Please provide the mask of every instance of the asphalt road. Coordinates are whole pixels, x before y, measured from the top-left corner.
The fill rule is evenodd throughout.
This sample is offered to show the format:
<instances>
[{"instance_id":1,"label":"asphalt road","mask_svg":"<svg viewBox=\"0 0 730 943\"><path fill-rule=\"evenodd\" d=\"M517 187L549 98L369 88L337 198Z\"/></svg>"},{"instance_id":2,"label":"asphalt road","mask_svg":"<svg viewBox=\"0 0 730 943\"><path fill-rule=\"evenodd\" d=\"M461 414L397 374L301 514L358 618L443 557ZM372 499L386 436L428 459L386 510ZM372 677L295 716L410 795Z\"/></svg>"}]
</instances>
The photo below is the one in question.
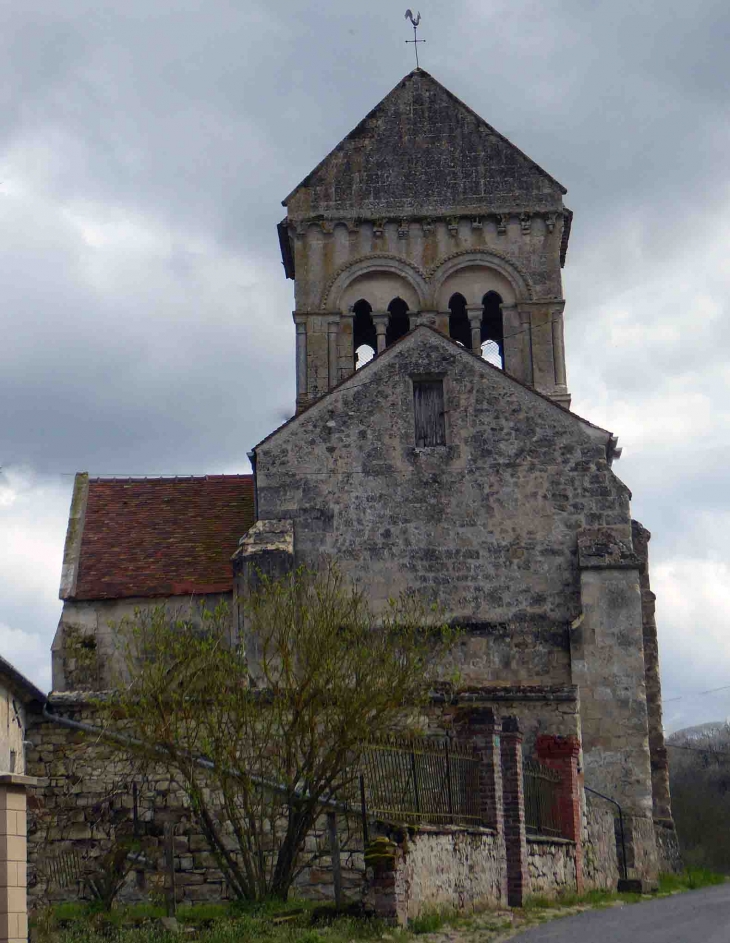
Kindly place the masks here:
<instances>
[{"instance_id":1,"label":"asphalt road","mask_svg":"<svg viewBox=\"0 0 730 943\"><path fill-rule=\"evenodd\" d=\"M529 930L512 938L517 943L730 943L730 884L684 893L648 902L603 910L587 911L573 917L558 919L543 926Z\"/></svg>"}]
</instances>

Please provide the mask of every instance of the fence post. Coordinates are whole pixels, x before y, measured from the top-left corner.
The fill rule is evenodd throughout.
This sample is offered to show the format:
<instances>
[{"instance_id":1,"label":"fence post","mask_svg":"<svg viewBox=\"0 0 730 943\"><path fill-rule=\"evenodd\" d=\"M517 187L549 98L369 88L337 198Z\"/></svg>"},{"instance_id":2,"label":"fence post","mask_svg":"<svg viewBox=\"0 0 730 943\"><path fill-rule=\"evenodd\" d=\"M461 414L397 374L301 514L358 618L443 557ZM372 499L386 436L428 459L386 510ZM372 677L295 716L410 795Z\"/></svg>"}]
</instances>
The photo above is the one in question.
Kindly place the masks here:
<instances>
[{"instance_id":1,"label":"fence post","mask_svg":"<svg viewBox=\"0 0 730 943\"><path fill-rule=\"evenodd\" d=\"M480 808L483 824L495 829L500 843L504 848L503 786L500 753L500 725L497 721L491 708L482 706L465 706L459 707L455 719L455 724L458 739L473 746L480 763L479 772ZM500 896L503 901L507 899L507 875L506 864L503 864L500 886Z\"/></svg>"},{"instance_id":2,"label":"fence post","mask_svg":"<svg viewBox=\"0 0 730 943\"><path fill-rule=\"evenodd\" d=\"M333 879L335 903L338 910L342 907L342 878L340 852L339 838L337 830L336 815L334 812L327 812L328 835L333 872Z\"/></svg>"},{"instance_id":3,"label":"fence post","mask_svg":"<svg viewBox=\"0 0 730 943\"><path fill-rule=\"evenodd\" d=\"M517 717L503 717L501 744L501 759L503 786L504 816L504 827L507 867L508 905L514 907L522 906L530 890L530 883L527 857L524 800L522 753L522 736Z\"/></svg>"},{"instance_id":4,"label":"fence post","mask_svg":"<svg viewBox=\"0 0 730 943\"><path fill-rule=\"evenodd\" d=\"M368 818L364 775L360 773L359 780L361 810L361 819L363 835L363 844L366 849L369 841Z\"/></svg>"},{"instance_id":5,"label":"fence post","mask_svg":"<svg viewBox=\"0 0 730 943\"><path fill-rule=\"evenodd\" d=\"M480 805L483 824L493 828L501 835L503 830L502 791L502 780L500 760L500 728L490 707L467 706L459 709L455 719L458 740L472 745L480 761Z\"/></svg>"},{"instance_id":6,"label":"fence post","mask_svg":"<svg viewBox=\"0 0 730 943\"><path fill-rule=\"evenodd\" d=\"M576 737L567 736L539 735L536 741L536 753L540 762L559 773L561 777L561 785L559 805L561 826L564 836L575 843L576 889L578 893L582 893L584 888L582 836L582 814L580 796L580 784L578 770L578 761L580 753L580 743Z\"/></svg>"},{"instance_id":7,"label":"fence post","mask_svg":"<svg viewBox=\"0 0 730 943\"><path fill-rule=\"evenodd\" d=\"M453 816L453 798L451 772L451 767L449 745L449 743L447 739L445 742L445 752L446 768L447 788L448 810L450 816Z\"/></svg>"},{"instance_id":8,"label":"fence post","mask_svg":"<svg viewBox=\"0 0 730 943\"><path fill-rule=\"evenodd\" d=\"M176 894L174 860L174 834L172 822L166 821L164 824L164 838L166 877L166 915L169 919L175 917L176 911Z\"/></svg>"},{"instance_id":9,"label":"fence post","mask_svg":"<svg viewBox=\"0 0 730 943\"><path fill-rule=\"evenodd\" d=\"M416 757L415 751L412 748L411 753L411 764L413 780L414 798L415 809L416 813L420 813L420 805L418 785Z\"/></svg>"}]
</instances>

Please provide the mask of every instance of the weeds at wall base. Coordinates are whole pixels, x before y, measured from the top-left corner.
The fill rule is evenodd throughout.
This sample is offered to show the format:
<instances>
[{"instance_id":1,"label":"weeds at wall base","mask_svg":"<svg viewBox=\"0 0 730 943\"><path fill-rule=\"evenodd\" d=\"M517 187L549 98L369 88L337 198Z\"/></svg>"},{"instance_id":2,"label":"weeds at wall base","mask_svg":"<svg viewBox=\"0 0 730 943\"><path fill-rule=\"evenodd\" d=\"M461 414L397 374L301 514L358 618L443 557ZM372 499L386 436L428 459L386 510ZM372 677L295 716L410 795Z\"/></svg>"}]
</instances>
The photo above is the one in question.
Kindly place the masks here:
<instances>
[{"instance_id":1,"label":"weeds at wall base","mask_svg":"<svg viewBox=\"0 0 730 943\"><path fill-rule=\"evenodd\" d=\"M489 911L466 915L444 910L426 913L412 921L407 930L397 929L372 919L337 913L333 906L293 899L285 904L278 900L252 905L230 904L203 904L178 907L179 932L172 933L164 929L160 921L164 914L164 907L152 904L141 904L115 908L110 912L102 912L92 904L74 903L58 905L40 912L31 922L31 943L181 943L188 940L195 943L366 943L385 940L389 943L407 943L415 937L438 940L441 931L479 932L484 943L509 930L518 931L543 922L584 910L628 904L724 883L727 876L702 869L691 869L680 874L660 875L658 891L653 895L621 894L595 890L583 895L565 894L555 899L532 897L522 908L511 911Z\"/></svg>"}]
</instances>

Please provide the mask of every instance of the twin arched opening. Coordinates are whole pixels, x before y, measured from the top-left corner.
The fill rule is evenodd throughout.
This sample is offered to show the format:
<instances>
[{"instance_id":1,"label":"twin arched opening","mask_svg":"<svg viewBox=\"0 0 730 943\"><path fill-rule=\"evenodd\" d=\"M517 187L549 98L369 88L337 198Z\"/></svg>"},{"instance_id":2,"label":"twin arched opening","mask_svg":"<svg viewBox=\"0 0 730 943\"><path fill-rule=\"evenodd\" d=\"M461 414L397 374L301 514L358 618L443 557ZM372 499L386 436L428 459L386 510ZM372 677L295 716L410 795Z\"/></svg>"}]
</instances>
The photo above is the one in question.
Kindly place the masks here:
<instances>
[{"instance_id":1,"label":"twin arched opening","mask_svg":"<svg viewBox=\"0 0 730 943\"><path fill-rule=\"evenodd\" d=\"M478 340L482 357L500 369L504 368L504 337L503 320L501 308L502 298L496 291L489 291L482 298L481 315L478 324ZM467 349L474 349L476 338L471 325L476 321L475 312L472 307L471 320L466 300L461 293L455 292L449 300L449 336Z\"/></svg>"},{"instance_id":2,"label":"twin arched opening","mask_svg":"<svg viewBox=\"0 0 730 943\"><path fill-rule=\"evenodd\" d=\"M521 299L531 297L530 290L521 275L499 258L479 252L471 252L447 260L428 278L404 261L383 256L361 259L341 273L328 291L326 307L354 314L354 334L355 368L361 366L407 333L417 321L436 325L449 333L453 339L500 368L504 368L504 334L502 306L512 306Z\"/></svg>"},{"instance_id":3,"label":"twin arched opening","mask_svg":"<svg viewBox=\"0 0 730 943\"><path fill-rule=\"evenodd\" d=\"M378 350L378 332L372 313L372 307L366 299L361 299L353 305L354 320L353 329L354 336L355 368L357 369L371 360ZM401 297L395 297L387 307L388 316L385 328L385 347L389 346L409 332L410 327L409 306Z\"/></svg>"}]
</instances>

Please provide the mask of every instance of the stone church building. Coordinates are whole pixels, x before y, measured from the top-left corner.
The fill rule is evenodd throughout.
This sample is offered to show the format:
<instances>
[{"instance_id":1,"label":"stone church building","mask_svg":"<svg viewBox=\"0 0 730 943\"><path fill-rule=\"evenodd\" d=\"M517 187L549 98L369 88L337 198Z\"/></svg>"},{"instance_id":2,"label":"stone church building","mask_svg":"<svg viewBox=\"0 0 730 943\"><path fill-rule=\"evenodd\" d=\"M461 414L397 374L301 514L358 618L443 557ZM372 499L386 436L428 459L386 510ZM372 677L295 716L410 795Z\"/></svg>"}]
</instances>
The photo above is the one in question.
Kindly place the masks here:
<instances>
[{"instance_id":1,"label":"stone church building","mask_svg":"<svg viewBox=\"0 0 730 943\"><path fill-rule=\"evenodd\" d=\"M77 477L68 531L61 590L64 606L53 649L53 686L58 698L106 686L115 643L109 624L139 606L228 598L237 614L251 564L264 562L270 569L334 560L347 576L365 586L376 607L403 590L415 589L441 604L449 621L465 629L454 654L463 686L496 711L519 716L528 750L538 734L574 735L581 743L584 784L618 801L626 814L630 855L637 877L656 871L657 856L673 834L662 716L654 600L648 581L647 531L631 517L629 490L612 470L619 453L616 436L571 411L564 342L562 281L572 221L562 185L424 71L418 68L406 76L285 199L286 216L278 228L284 270L295 288L296 415L251 450L252 475L128 480Z\"/></svg>"}]
</instances>

